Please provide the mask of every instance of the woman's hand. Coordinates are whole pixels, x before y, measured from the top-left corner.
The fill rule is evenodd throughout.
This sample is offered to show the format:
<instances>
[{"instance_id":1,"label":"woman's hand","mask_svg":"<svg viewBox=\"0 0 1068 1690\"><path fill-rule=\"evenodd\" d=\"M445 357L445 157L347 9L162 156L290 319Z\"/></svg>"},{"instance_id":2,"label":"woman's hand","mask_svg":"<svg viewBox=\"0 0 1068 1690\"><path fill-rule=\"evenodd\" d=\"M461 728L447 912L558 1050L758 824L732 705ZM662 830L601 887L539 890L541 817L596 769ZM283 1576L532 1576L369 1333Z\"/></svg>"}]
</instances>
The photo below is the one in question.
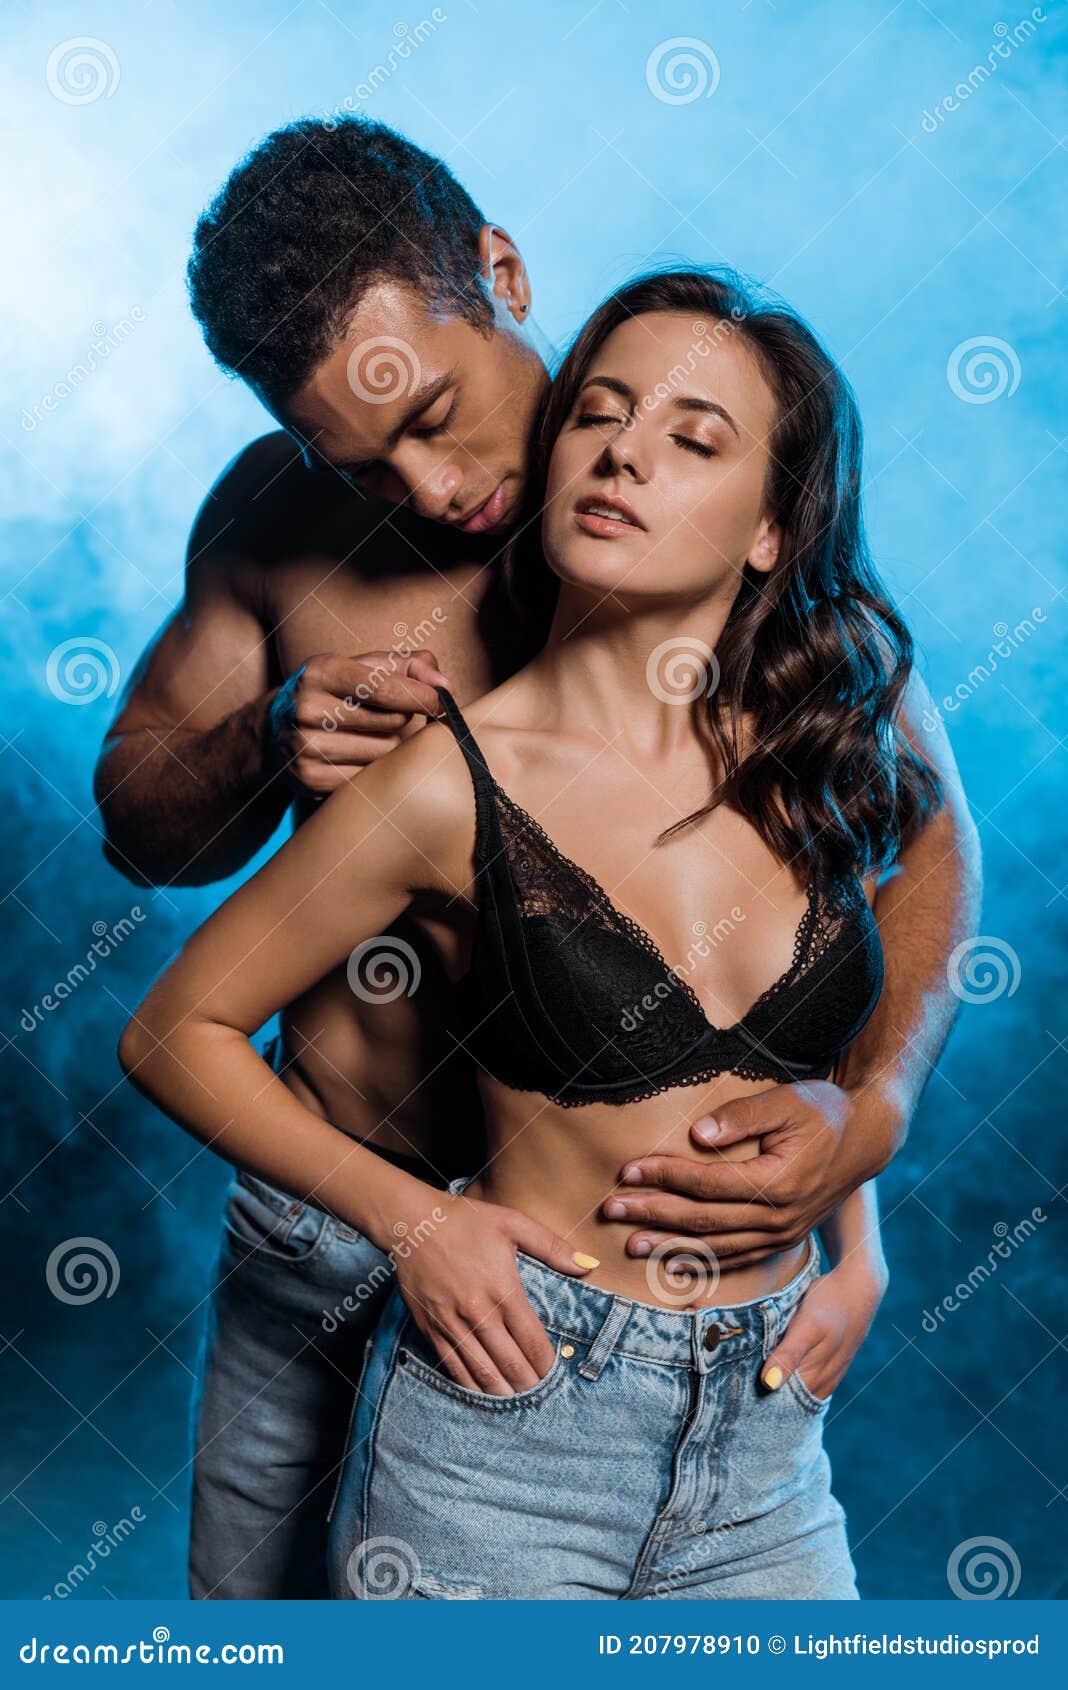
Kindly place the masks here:
<instances>
[{"instance_id":1,"label":"woman's hand","mask_svg":"<svg viewBox=\"0 0 1068 1690\"><path fill-rule=\"evenodd\" d=\"M849 1258L816 1281L804 1295L783 1336L763 1365L761 1379L766 1388L777 1389L795 1371L811 1394L822 1401L830 1397L840 1383L867 1334L886 1289L887 1272L881 1257L874 1260L867 1251Z\"/></svg>"},{"instance_id":2,"label":"woman's hand","mask_svg":"<svg viewBox=\"0 0 1068 1690\"><path fill-rule=\"evenodd\" d=\"M435 1195L436 1204L446 1217L428 1233L425 1215L406 1228L406 1235L421 1242L395 1258L398 1286L415 1321L457 1383L473 1390L504 1397L532 1387L547 1373L554 1360L554 1346L527 1297L518 1272L517 1248L558 1272L578 1278L599 1264L595 1258L577 1253L564 1240L517 1211L461 1195Z\"/></svg>"}]
</instances>

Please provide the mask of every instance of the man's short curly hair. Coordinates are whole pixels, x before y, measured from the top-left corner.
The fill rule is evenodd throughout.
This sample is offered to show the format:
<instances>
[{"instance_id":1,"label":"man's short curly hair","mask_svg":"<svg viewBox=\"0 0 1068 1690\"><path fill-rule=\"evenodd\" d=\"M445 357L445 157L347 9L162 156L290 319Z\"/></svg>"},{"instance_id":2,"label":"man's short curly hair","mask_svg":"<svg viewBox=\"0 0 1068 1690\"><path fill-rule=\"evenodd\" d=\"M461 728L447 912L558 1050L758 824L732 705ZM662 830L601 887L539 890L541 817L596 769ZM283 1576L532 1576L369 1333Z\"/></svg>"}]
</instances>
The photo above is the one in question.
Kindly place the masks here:
<instances>
[{"instance_id":1,"label":"man's short curly hair","mask_svg":"<svg viewBox=\"0 0 1068 1690\"><path fill-rule=\"evenodd\" d=\"M197 224L187 273L192 309L215 361L281 401L292 395L342 337L354 309L369 286L386 279L402 280L417 289L433 308L459 315L489 333L493 313L479 272L478 235L484 216L445 164L385 125L355 115L326 120L302 119L270 134L237 166Z\"/></svg>"}]
</instances>

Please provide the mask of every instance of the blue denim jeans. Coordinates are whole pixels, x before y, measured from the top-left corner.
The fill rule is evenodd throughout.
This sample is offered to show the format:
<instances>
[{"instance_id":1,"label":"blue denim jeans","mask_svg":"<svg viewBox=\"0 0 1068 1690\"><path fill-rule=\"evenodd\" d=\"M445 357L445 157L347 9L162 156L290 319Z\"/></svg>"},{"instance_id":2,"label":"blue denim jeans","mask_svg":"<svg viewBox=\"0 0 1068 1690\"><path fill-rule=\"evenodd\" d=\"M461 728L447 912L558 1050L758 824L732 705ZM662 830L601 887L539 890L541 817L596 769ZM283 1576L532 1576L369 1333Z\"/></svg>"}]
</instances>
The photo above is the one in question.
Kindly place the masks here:
<instances>
[{"instance_id":1,"label":"blue denim jeans","mask_svg":"<svg viewBox=\"0 0 1068 1690\"><path fill-rule=\"evenodd\" d=\"M822 1433L828 1403L815 1398L795 1375L773 1393L759 1386L759 1370L820 1267L814 1239L806 1263L786 1288L753 1301L687 1313L641 1304L569 1278L520 1253L520 1279L556 1346L556 1360L538 1385L508 1398L485 1395L452 1382L394 1290L368 1350L332 1527L331 1573L334 1596L342 1599L853 1598L858 1595L840 1506L833 1497Z\"/></svg>"},{"instance_id":2,"label":"blue denim jeans","mask_svg":"<svg viewBox=\"0 0 1068 1690\"><path fill-rule=\"evenodd\" d=\"M326 1555L328 1515L338 1476L365 1347L393 1285L391 1264L369 1241L318 1209L248 1175L239 1174L230 1189L223 1240L208 1315L194 1415L195 1447L189 1580L195 1598L324 1598L329 1594Z\"/></svg>"}]
</instances>

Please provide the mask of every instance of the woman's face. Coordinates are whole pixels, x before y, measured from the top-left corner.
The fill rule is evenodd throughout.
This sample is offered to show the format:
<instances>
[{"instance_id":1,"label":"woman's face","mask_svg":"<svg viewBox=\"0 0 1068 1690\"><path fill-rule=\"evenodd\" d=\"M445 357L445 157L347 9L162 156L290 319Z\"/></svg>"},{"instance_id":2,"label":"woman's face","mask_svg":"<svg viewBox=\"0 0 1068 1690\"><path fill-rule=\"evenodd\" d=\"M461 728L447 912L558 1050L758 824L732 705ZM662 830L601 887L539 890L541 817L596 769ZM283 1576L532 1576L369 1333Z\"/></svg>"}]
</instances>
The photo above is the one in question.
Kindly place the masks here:
<instances>
[{"instance_id":1,"label":"woman's face","mask_svg":"<svg viewBox=\"0 0 1068 1690\"><path fill-rule=\"evenodd\" d=\"M545 558L564 581L620 596L701 598L726 593L733 601L745 563L766 572L774 566L780 530L763 503L777 405L743 336L727 323L695 323L689 315L663 312L635 317L614 330L595 353L575 402L552 451L542 532Z\"/></svg>"}]
</instances>

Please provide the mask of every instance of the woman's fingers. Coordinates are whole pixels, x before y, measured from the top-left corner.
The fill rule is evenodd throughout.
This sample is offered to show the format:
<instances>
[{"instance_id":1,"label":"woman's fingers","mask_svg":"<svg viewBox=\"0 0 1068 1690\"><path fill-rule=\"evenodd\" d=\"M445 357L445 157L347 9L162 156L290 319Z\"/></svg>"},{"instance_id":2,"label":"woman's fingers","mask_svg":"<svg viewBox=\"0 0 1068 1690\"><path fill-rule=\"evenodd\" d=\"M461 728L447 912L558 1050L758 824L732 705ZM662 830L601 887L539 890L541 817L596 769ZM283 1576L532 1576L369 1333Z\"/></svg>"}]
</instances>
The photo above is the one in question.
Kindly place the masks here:
<instances>
[{"instance_id":1,"label":"woman's fingers","mask_svg":"<svg viewBox=\"0 0 1068 1690\"><path fill-rule=\"evenodd\" d=\"M431 1337L444 1366L456 1381L470 1389L494 1395L503 1396L514 1394L514 1388L497 1366L491 1354L486 1347L477 1328L469 1327L451 1333L433 1332Z\"/></svg>"},{"instance_id":2,"label":"woman's fingers","mask_svg":"<svg viewBox=\"0 0 1068 1690\"><path fill-rule=\"evenodd\" d=\"M510 1231L515 1244L528 1255L543 1262L556 1271L579 1277L600 1265L599 1259L592 1255L576 1250L572 1244L550 1230L516 1211L512 1211Z\"/></svg>"},{"instance_id":3,"label":"woman's fingers","mask_svg":"<svg viewBox=\"0 0 1068 1690\"><path fill-rule=\"evenodd\" d=\"M762 1366L761 1381L768 1390L776 1390L794 1373L802 1369L802 1363L808 1358L814 1358L814 1352L822 1345L825 1335L821 1326L805 1318L799 1309L790 1322L783 1338L775 1347ZM810 1384L808 1377L803 1374L806 1384Z\"/></svg>"},{"instance_id":4,"label":"woman's fingers","mask_svg":"<svg viewBox=\"0 0 1068 1690\"><path fill-rule=\"evenodd\" d=\"M530 1384L537 1383L549 1371L555 1358L555 1346L521 1286L502 1306L502 1315L512 1337L535 1375Z\"/></svg>"}]
</instances>

